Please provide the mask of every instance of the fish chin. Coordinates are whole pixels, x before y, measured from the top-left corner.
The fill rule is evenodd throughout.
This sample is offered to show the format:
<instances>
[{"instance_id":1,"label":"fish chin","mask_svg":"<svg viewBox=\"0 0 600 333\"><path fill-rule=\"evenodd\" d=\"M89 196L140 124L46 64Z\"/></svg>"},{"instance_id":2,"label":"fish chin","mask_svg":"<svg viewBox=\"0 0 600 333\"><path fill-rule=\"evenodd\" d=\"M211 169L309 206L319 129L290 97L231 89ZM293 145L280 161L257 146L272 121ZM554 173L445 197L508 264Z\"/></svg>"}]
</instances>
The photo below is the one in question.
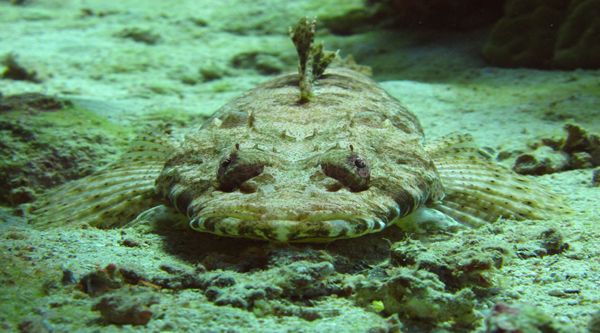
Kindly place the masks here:
<instances>
[{"instance_id":1,"label":"fish chin","mask_svg":"<svg viewBox=\"0 0 600 333\"><path fill-rule=\"evenodd\" d=\"M198 231L211 233L224 236L249 238L261 240L288 242L329 242L337 239L354 238L369 233L377 232L396 222L400 215L398 208L394 207L387 212L370 216L349 216L327 219L327 216L319 216L320 221L314 218L301 220L283 220L279 219L267 220L259 220L228 216L206 216L206 215L192 219L190 223L191 228Z\"/></svg>"}]
</instances>

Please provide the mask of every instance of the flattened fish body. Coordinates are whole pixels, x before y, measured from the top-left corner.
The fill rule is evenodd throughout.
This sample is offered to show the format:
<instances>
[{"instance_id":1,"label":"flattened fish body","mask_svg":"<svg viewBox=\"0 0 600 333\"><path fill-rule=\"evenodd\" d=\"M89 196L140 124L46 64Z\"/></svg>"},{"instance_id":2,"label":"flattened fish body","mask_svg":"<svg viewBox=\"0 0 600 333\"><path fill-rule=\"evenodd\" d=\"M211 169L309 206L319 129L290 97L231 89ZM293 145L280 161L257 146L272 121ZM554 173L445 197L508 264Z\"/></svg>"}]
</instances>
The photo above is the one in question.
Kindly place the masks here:
<instances>
[{"instance_id":1,"label":"flattened fish body","mask_svg":"<svg viewBox=\"0 0 600 333\"><path fill-rule=\"evenodd\" d=\"M441 188L435 167L423 146L423 131L416 117L368 77L349 69L333 69L326 72L319 80L310 103L298 103L298 73L286 74L264 83L218 110L196 134L190 135L169 159L156 183L157 192L190 218L194 229L218 234L287 241L346 238L380 230L412 212L429 199L434 188Z\"/></svg>"},{"instance_id":2,"label":"flattened fish body","mask_svg":"<svg viewBox=\"0 0 600 333\"><path fill-rule=\"evenodd\" d=\"M288 73L269 80L232 101L217 111L198 131L179 143L166 135L153 131L142 133L118 163L106 170L59 188L37 202L36 217L31 222L43 226L87 224L100 227L121 226L134 219L138 213L161 203L168 203L189 219L191 228L220 235L278 241L330 241L379 231L393 224L409 229L435 220L450 225L478 226L501 218L542 219L564 209L557 198L544 187L487 160L469 135L453 134L425 144L423 131L417 117L370 78L356 71L343 68L325 69L334 55L313 44L314 22L302 19L291 35L298 51L300 60L299 73Z\"/></svg>"}]
</instances>

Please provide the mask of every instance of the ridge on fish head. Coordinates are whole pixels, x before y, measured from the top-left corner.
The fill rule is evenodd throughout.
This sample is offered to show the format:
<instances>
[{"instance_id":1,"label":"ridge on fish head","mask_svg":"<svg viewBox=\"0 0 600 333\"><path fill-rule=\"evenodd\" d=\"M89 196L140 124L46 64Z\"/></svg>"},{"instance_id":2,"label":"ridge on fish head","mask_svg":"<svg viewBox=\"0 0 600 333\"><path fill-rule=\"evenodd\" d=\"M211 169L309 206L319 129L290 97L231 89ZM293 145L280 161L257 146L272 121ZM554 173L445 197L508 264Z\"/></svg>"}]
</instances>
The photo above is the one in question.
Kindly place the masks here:
<instances>
[{"instance_id":1,"label":"ridge on fish head","mask_svg":"<svg viewBox=\"0 0 600 333\"><path fill-rule=\"evenodd\" d=\"M283 241L322 241L355 237L382 229L414 211L430 198L433 189L442 188L434 165L423 148L423 131L416 117L367 76L349 69L328 69L319 79L309 102L299 102L299 76L295 73L284 74L258 86L218 110L197 133L191 134L167 162L156 184L157 192L169 200L178 210L189 218L193 229L224 235Z\"/></svg>"}]
</instances>

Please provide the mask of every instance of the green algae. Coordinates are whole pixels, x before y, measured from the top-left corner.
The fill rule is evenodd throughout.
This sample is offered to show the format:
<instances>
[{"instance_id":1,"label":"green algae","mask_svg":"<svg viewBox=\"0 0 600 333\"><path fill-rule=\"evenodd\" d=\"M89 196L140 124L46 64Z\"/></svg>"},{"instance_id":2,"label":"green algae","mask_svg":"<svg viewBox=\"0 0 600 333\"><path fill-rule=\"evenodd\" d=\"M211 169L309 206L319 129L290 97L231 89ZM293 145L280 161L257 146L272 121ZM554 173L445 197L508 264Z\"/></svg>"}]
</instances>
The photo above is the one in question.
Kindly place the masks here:
<instances>
[{"instance_id":1,"label":"green algae","mask_svg":"<svg viewBox=\"0 0 600 333\"><path fill-rule=\"evenodd\" d=\"M13 53L7 53L4 57L0 63L6 67L2 74L2 79L22 80L29 81L35 83L40 83L41 81L37 76L37 72L34 70L29 70L27 69L17 62L17 55Z\"/></svg>"},{"instance_id":2,"label":"green algae","mask_svg":"<svg viewBox=\"0 0 600 333\"><path fill-rule=\"evenodd\" d=\"M125 147L131 135L131 130L118 126L91 112L65 100L56 110L45 111L38 108L47 104L33 103L13 103L13 109L3 112L0 124L3 140L0 150L2 161L0 172L2 176L0 196L0 203L4 205L16 205L33 201L39 192L70 180L77 179L90 174L96 169L114 160L120 151L119 147ZM2 100L11 100L9 95Z\"/></svg>"},{"instance_id":3,"label":"green algae","mask_svg":"<svg viewBox=\"0 0 600 333\"><path fill-rule=\"evenodd\" d=\"M132 27L130 28L126 28L115 34L113 36L126 39L130 39L136 42L145 44L150 45L154 45L161 42L163 38L162 38L160 34L154 32L150 29L144 29L137 27Z\"/></svg>"},{"instance_id":4,"label":"green algae","mask_svg":"<svg viewBox=\"0 0 600 333\"><path fill-rule=\"evenodd\" d=\"M83 309L78 303L81 298L74 294L72 288L66 288L60 287L60 270L55 262L51 262L52 254L47 255L43 261L38 258L38 249L32 245L26 245L35 237L30 231L18 230L0 232L0 238L4 240L0 247L0 260L3 264L0 268L0 328L10 330L18 327L22 331L44 331L56 324L68 324L73 321L68 317L75 316L83 320L90 320L94 317L87 309Z\"/></svg>"}]
</instances>

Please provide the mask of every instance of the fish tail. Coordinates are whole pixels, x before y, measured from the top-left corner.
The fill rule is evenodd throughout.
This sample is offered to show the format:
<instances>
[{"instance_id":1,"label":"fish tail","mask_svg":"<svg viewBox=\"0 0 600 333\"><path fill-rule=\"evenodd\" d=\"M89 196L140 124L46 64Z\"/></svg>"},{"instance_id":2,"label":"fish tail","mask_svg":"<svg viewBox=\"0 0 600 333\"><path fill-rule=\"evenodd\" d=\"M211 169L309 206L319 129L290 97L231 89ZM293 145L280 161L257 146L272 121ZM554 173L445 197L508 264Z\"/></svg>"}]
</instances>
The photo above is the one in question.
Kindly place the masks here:
<instances>
[{"instance_id":1,"label":"fish tail","mask_svg":"<svg viewBox=\"0 0 600 333\"><path fill-rule=\"evenodd\" d=\"M501 218L514 218L518 220L533 219L548 219L560 213L565 213L569 212L569 207L562 202L561 198L544 186L529 178L517 174L509 169L491 162L487 153L477 147L473 138L467 134L450 134L435 141L425 147L432 157L443 184L445 197L441 201L433 202L427 206L433 208L445 214L466 225L475 227L494 222Z\"/></svg>"},{"instance_id":2,"label":"fish tail","mask_svg":"<svg viewBox=\"0 0 600 333\"><path fill-rule=\"evenodd\" d=\"M138 214L154 205L158 204L158 200L154 194L154 184L160 173L164 164L176 147L176 142L169 135L153 130L147 130L138 136L131 144L127 152L120 157L119 161L105 169L83 178L63 185L51 191L33 204L34 208L33 217L29 222L41 228L60 226L76 226L85 224L101 228L117 227L125 224L135 218Z\"/></svg>"}]
</instances>

